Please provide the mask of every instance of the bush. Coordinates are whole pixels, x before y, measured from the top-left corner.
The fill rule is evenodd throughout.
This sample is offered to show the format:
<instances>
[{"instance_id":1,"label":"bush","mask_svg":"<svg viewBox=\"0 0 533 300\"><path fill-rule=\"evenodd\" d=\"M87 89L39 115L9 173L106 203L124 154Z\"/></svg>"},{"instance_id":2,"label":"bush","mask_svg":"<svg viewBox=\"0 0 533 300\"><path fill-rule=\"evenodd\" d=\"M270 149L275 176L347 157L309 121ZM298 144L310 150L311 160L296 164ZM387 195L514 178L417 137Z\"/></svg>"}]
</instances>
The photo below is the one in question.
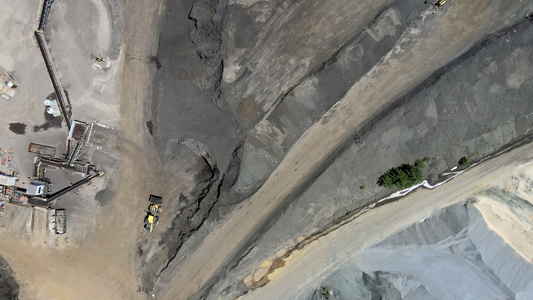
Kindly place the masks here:
<instances>
[{"instance_id":1,"label":"bush","mask_svg":"<svg viewBox=\"0 0 533 300\"><path fill-rule=\"evenodd\" d=\"M329 289L325 288L326 287L321 287L320 290L321 295L323 299L328 300L329 300L329 298L330 294Z\"/></svg>"},{"instance_id":2,"label":"bush","mask_svg":"<svg viewBox=\"0 0 533 300\"><path fill-rule=\"evenodd\" d=\"M429 157L425 157L424 159L415 161L414 165L408 164L405 163L395 168L391 168L388 172L380 176L378 180L378 185L391 189L395 187L401 189L408 188L423 181L423 175L422 170L425 166L426 163L430 161Z\"/></svg>"},{"instance_id":3,"label":"bush","mask_svg":"<svg viewBox=\"0 0 533 300\"><path fill-rule=\"evenodd\" d=\"M459 161L459 165L467 167L470 166L470 158L467 156L462 157Z\"/></svg>"},{"instance_id":4,"label":"bush","mask_svg":"<svg viewBox=\"0 0 533 300\"><path fill-rule=\"evenodd\" d=\"M365 185L361 185L360 188L362 190L364 190L366 188Z\"/></svg>"}]
</instances>

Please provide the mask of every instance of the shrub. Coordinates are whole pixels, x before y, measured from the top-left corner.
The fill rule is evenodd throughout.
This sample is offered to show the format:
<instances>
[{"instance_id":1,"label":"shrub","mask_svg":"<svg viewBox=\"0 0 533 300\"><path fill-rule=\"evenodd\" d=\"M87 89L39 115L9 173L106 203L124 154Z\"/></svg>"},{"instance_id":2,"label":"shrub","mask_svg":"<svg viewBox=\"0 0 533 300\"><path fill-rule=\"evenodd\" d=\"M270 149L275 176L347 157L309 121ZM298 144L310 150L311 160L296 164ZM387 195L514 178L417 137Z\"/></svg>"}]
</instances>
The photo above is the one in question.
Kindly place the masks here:
<instances>
[{"instance_id":1,"label":"shrub","mask_svg":"<svg viewBox=\"0 0 533 300\"><path fill-rule=\"evenodd\" d=\"M395 187L401 189L408 188L423 181L423 175L422 170L425 166L426 163L430 161L429 157L425 157L424 159L415 161L414 165L404 163L398 167L392 168L386 173L380 176L378 180L378 185L391 189Z\"/></svg>"},{"instance_id":2,"label":"shrub","mask_svg":"<svg viewBox=\"0 0 533 300\"><path fill-rule=\"evenodd\" d=\"M361 185L360 188L362 190L364 190L366 188L365 185Z\"/></svg>"},{"instance_id":3,"label":"shrub","mask_svg":"<svg viewBox=\"0 0 533 300\"><path fill-rule=\"evenodd\" d=\"M459 165L467 167L470 166L470 158L467 156L462 157L459 161Z\"/></svg>"},{"instance_id":4,"label":"shrub","mask_svg":"<svg viewBox=\"0 0 533 300\"><path fill-rule=\"evenodd\" d=\"M330 292L329 294L329 289L325 288L326 287L321 287L320 290L321 295L325 300L329 300Z\"/></svg>"}]
</instances>

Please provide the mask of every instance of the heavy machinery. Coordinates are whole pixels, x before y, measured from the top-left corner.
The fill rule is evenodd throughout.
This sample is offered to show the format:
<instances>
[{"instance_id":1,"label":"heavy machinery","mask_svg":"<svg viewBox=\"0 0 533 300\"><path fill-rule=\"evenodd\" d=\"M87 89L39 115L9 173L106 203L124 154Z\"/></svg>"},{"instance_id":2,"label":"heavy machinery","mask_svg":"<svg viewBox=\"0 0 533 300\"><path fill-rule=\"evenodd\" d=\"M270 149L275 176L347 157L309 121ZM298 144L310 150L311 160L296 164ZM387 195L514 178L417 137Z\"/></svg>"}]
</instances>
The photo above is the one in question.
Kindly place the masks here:
<instances>
[{"instance_id":1,"label":"heavy machinery","mask_svg":"<svg viewBox=\"0 0 533 300\"><path fill-rule=\"evenodd\" d=\"M155 216L158 216L160 212L161 213L163 209L162 204L163 200L162 197L157 196L153 195L150 195L149 200L151 204L150 204L148 208L148 212Z\"/></svg>"},{"instance_id":2,"label":"heavy machinery","mask_svg":"<svg viewBox=\"0 0 533 300\"><path fill-rule=\"evenodd\" d=\"M443 6L446 2L446 0L438 0L438 1L432 4L435 8L438 8Z\"/></svg>"},{"instance_id":3,"label":"heavy machinery","mask_svg":"<svg viewBox=\"0 0 533 300\"><path fill-rule=\"evenodd\" d=\"M148 232L152 232L157 225L159 221L159 217L157 216L155 216L150 213L148 213L145 218L144 223L144 227Z\"/></svg>"},{"instance_id":4,"label":"heavy machinery","mask_svg":"<svg viewBox=\"0 0 533 300\"><path fill-rule=\"evenodd\" d=\"M161 213L163 209L161 205L157 204L150 204L149 208L148 209L151 214L155 216L156 216L160 213Z\"/></svg>"},{"instance_id":5,"label":"heavy machinery","mask_svg":"<svg viewBox=\"0 0 533 300\"><path fill-rule=\"evenodd\" d=\"M91 52L90 59L94 59L97 62L104 62L104 60L103 56L99 55L95 55L92 53Z\"/></svg>"},{"instance_id":6,"label":"heavy machinery","mask_svg":"<svg viewBox=\"0 0 533 300\"><path fill-rule=\"evenodd\" d=\"M162 204L163 199L162 198L158 196L150 195L149 200L151 204L149 205L147 213L144 220L144 227L146 231L151 232L154 230L157 225L159 221L159 214L163 211Z\"/></svg>"}]
</instances>

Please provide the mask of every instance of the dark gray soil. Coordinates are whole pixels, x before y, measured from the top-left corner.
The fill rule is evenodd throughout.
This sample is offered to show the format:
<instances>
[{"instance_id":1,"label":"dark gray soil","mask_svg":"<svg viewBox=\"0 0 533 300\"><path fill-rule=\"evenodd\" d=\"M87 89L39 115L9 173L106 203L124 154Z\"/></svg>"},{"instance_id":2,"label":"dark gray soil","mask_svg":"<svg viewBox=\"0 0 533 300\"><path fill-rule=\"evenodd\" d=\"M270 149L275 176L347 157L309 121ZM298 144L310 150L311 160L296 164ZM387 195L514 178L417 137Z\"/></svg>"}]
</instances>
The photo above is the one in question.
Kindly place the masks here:
<instances>
[{"instance_id":1,"label":"dark gray soil","mask_svg":"<svg viewBox=\"0 0 533 300\"><path fill-rule=\"evenodd\" d=\"M45 106L44 113L44 118L45 122L43 124L34 126L32 130L34 132L45 131L51 128L60 128L62 127L63 117L61 116L54 117L53 115L47 113L46 108ZM45 98L48 99L53 100L57 100L57 96L55 93L51 93ZM68 93L67 96L68 98Z\"/></svg>"},{"instance_id":2,"label":"dark gray soil","mask_svg":"<svg viewBox=\"0 0 533 300\"><path fill-rule=\"evenodd\" d=\"M236 119L245 126L260 121L264 115L276 107L282 96L288 92L305 76L316 71L338 51L347 41L361 33L364 29L390 1L375 0L363 5L353 1L324 1L320 0L296 1L268 0L270 1L258 1L246 7L231 2L226 8L223 37L223 51L225 59L225 76L223 82L223 93L232 108L236 108L252 96L257 107L256 119L248 115L236 114ZM416 14L416 10L410 12L406 10L408 14ZM420 6L425 4L421 1L416 1Z\"/></svg>"},{"instance_id":3,"label":"dark gray soil","mask_svg":"<svg viewBox=\"0 0 533 300\"><path fill-rule=\"evenodd\" d=\"M167 1L165 16L162 21L158 56L151 58L157 69L154 81L154 101L152 105L153 118L147 125L163 160L168 167L167 172L173 172L173 167L190 174L197 182L196 188L188 196L180 195L180 191L175 191L176 199L169 199L173 207L165 206L166 210L177 211L170 227L161 234L161 251L144 264L141 276L141 281L144 290L150 290L162 270L166 269L168 261L172 260L181 246L205 221L219 197L219 190L234 159L232 155L239 143L237 126L232 113L220 96L220 82L222 74L223 64L220 52L222 21L212 21L218 5L218 0L181 0ZM144 252L142 247L140 253Z\"/></svg>"},{"instance_id":4,"label":"dark gray soil","mask_svg":"<svg viewBox=\"0 0 533 300\"><path fill-rule=\"evenodd\" d=\"M0 256L0 299L4 300L14 300L18 299L19 291L19 285L15 279L12 269L9 266L6 260Z\"/></svg>"},{"instance_id":5,"label":"dark gray soil","mask_svg":"<svg viewBox=\"0 0 533 300\"><path fill-rule=\"evenodd\" d=\"M95 200L98 201L99 204L103 206L107 204L112 200L115 195L115 193L110 190L108 185L108 188L105 189L98 192L95 196Z\"/></svg>"},{"instance_id":6,"label":"dark gray soil","mask_svg":"<svg viewBox=\"0 0 533 300\"><path fill-rule=\"evenodd\" d=\"M45 121L43 124L34 126L32 130L34 132L45 131L51 128L60 128L62 127L63 117L61 116L54 117L53 115L47 113L46 109L45 107L44 113L44 117Z\"/></svg>"},{"instance_id":7,"label":"dark gray soil","mask_svg":"<svg viewBox=\"0 0 533 300\"><path fill-rule=\"evenodd\" d=\"M398 100L397 107L368 126L327 168L313 181L309 182L305 190L288 204L278 216L267 224L260 236L249 248L243 251L242 264L233 265L224 277L228 280L225 284L215 285L213 294L228 293L225 297L231 298L243 292L238 287L236 278L250 274L262 261L282 248L288 248L297 243L296 237L308 236L319 231L351 211L367 205L391 192L376 185L377 178L390 168L402 163L428 156L432 159L424 171L429 180L435 180L439 174L457 165L460 158L465 155L475 159L482 158L530 133L533 128L533 103L530 96L533 92L533 72L529 71L533 55L533 25L528 20L491 36L475 45L471 50L437 72L403 98ZM294 98L287 98L284 102L295 101L300 95L296 87ZM281 127L287 133L298 126L286 126ZM313 95L313 90L302 95ZM364 190L359 189L361 185L367 185Z\"/></svg>"},{"instance_id":8,"label":"dark gray soil","mask_svg":"<svg viewBox=\"0 0 533 300\"><path fill-rule=\"evenodd\" d=\"M316 72L310 74L288 93L266 119L269 125L267 134L260 133L257 129L250 131L246 137L243 152L243 160L237 182L231 189L229 196L221 199L222 203L238 202L253 193L262 185L300 136L340 99L345 95L349 88L370 70L393 47L404 31L427 5L417 1L394 3L382 12L359 34L346 43L342 49L333 58L329 60ZM373 32L383 30L384 24L388 25L387 30L387 35L378 40L374 38Z\"/></svg>"},{"instance_id":9,"label":"dark gray soil","mask_svg":"<svg viewBox=\"0 0 533 300\"><path fill-rule=\"evenodd\" d=\"M10 131L11 131L16 134L20 135L24 135L27 125L23 123L10 123L9 126Z\"/></svg>"},{"instance_id":10,"label":"dark gray soil","mask_svg":"<svg viewBox=\"0 0 533 300\"><path fill-rule=\"evenodd\" d=\"M225 6L226 1L200 0L168 1L162 27L158 57L152 59L158 70L154 83L153 117L149 125L163 160L170 166L186 165L199 183L190 196L180 196L174 209L178 211L171 227L161 235L161 255L155 255L143 265L141 280L144 290L149 291L191 234L205 236L218 220L237 203L254 193L264 182L300 136L330 108L345 95L346 91L386 54L427 5L420 1L395 2L379 8L380 14L365 16L365 24L339 35L345 38L318 50L317 60L299 77L295 86L285 86L287 80L295 80L294 74L261 81L266 73L253 79L253 64L260 58L262 38L268 41L277 39L259 35L265 25L290 10L295 1L264 1L247 9L235 5ZM481 41L467 53L441 69L374 119L345 146L270 222L256 240L211 288L212 295L225 299L238 296L247 289L241 280L266 257L297 242L294 238L309 235L322 229L335 220L391 192L375 185L379 175L398 164L428 156L432 159L425 171L429 180L435 180L438 174L456 165L460 158L467 155L473 159L479 159L524 136L533 128L533 102L528 95L532 95L533 28L529 20ZM232 52L246 49L239 76L233 84L223 83L223 71ZM267 71L294 68L280 64L269 67Z\"/></svg>"}]
</instances>

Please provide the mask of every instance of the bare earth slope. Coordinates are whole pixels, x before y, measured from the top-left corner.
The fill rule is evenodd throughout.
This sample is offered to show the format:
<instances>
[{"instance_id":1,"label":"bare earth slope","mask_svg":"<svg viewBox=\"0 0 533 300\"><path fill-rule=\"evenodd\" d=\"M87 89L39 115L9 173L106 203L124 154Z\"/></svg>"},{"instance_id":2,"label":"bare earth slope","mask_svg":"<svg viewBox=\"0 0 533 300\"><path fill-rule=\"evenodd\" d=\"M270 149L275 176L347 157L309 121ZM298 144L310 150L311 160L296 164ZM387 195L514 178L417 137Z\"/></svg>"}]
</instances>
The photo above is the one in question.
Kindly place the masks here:
<instances>
[{"instance_id":1,"label":"bare earth slope","mask_svg":"<svg viewBox=\"0 0 533 300\"><path fill-rule=\"evenodd\" d=\"M426 15L425 27L413 31L404 37L400 46L393 51L350 90L343 100L338 103L316 124L308 130L294 146L260 190L229 217L227 222L212 231L197 250L185 259L180 268L172 275L174 284L166 294L187 298L195 292L197 287L206 284L220 267L235 255L251 235L259 229L283 201L293 193L350 136L363 125L365 120L395 100L397 96L428 76L438 68L465 50L477 39L504 26L518 14L523 15L523 6L491 5L480 0L479 2L453 2L445 13ZM213 256L211 250L217 248L217 255Z\"/></svg>"}]
</instances>

